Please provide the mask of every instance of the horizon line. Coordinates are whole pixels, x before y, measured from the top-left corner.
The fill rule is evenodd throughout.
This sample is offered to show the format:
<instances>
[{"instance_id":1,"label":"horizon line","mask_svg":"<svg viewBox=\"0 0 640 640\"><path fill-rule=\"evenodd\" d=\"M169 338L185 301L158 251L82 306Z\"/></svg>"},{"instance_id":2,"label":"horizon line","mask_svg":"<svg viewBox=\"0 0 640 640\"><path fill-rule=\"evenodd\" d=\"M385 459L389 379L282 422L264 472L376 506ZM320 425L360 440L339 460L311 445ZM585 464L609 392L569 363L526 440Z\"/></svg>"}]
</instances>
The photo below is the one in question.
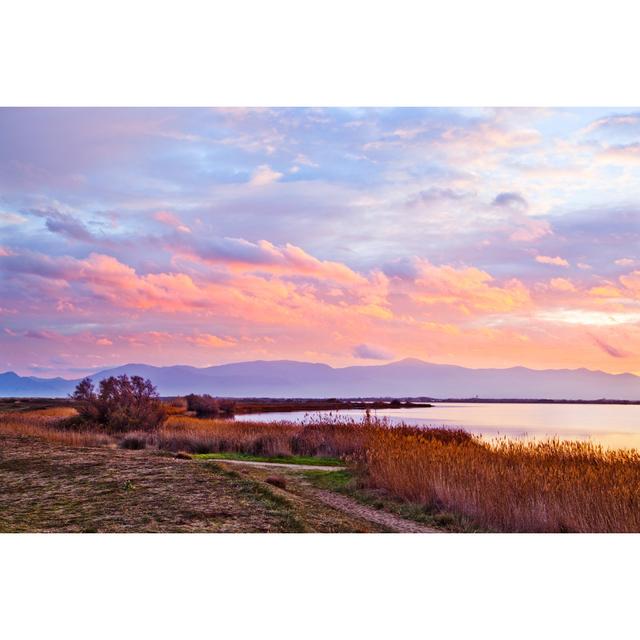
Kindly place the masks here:
<instances>
[{"instance_id":1,"label":"horizon line","mask_svg":"<svg viewBox=\"0 0 640 640\"><path fill-rule=\"evenodd\" d=\"M201 370L217 367L256 363L289 363L325 366L333 370L339 370L357 367L376 367L389 366L405 362L412 361L428 365L456 367L462 369L478 371L487 370L497 370L524 369L529 371L550 372L567 371L571 372L584 371L614 376L630 375L636 377L640 377L638 373L631 372L611 373L598 369L590 369L586 367L566 368L549 368L539 369L522 365L515 365L503 367L472 367L450 363L431 362L414 357L406 357L398 360L375 364L356 364L341 366L333 366L327 363L301 360L293 360L284 358L274 359L263 359L227 362L199 367L193 365L177 363L176 364L156 365L139 362L127 362L123 364L107 366L98 369L92 373L85 374L77 378L67 378L61 375L47 377L36 375L22 375L12 370L1 371L0 375L13 374L22 378L38 378L44 380L62 379L66 381L72 381L87 378L109 370L132 366L140 366L156 368L187 367L192 369Z\"/></svg>"}]
</instances>

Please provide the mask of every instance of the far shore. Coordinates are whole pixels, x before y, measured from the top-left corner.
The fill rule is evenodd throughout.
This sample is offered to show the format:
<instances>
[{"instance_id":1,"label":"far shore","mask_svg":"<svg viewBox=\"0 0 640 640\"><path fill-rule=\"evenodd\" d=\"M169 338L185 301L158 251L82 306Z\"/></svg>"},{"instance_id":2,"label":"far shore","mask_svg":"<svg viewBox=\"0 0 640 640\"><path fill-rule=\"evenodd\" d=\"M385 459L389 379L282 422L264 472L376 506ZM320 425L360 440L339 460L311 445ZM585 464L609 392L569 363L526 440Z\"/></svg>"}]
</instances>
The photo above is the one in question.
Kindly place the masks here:
<instances>
[{"instance_id":1,"label":"far shore","mask_svg":"<svg viewBox=\"0 0 640 640\"><path fill-rule=\"evenodd\" d=\"M433 398L427 397L395 398L367 398L331 398L327 399L297 398L233 398L236 402L235 415L271 413L364 410L429 408L437 404L450 403L509 404L548 404L571 405L640 405L640 401L608 399L586 400L575 399L497 398L462 397L456 398ZM0 397L0 410L23 411L63 406L71 406L72 402L67 398L54 398ZM179 396L165 396L163 400L169 400Z\"/></svg>"}]
</instances>

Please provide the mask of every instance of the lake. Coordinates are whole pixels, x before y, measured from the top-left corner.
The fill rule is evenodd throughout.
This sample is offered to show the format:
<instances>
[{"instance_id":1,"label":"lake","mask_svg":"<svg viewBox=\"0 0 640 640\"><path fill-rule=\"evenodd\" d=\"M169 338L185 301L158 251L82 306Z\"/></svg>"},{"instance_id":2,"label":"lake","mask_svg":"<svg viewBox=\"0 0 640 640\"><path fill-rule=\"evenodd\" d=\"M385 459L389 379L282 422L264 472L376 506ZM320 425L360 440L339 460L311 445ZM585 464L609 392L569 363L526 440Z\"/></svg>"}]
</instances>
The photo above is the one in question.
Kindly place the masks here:
<instances>
[{"instance_id":1,"label":"lake","mask_svg":"<svg viewBox=\"0 0 640 640\"><path fill-rule=\"evenodd\" d=\"M411 425L457 427L488 438L500 437L545 439L551 437L558 437L564 439L588 440L613 448L640 448L640 405L604 405L477 403L436 403L433 407L423 408L373 410L372 416L384 417L395 423L403 422ZM365 412L358 410L346 410L337 412L290 412L255 414L238 416L239 420L270 422L283 420L297 422L324 414L342 415L360 419Z\"/></svg>"}]
</instances>

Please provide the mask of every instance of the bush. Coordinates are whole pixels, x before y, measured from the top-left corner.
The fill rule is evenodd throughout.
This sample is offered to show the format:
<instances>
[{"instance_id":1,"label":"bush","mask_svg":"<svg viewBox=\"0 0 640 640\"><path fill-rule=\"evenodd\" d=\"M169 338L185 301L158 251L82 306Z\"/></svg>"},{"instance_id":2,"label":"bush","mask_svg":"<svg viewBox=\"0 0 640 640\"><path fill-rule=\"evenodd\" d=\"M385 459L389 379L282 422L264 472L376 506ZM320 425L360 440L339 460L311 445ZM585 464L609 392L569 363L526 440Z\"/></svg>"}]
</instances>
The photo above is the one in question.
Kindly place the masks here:
<instances>
[{"instance_id":1,"label":"bush","mask_svg":"<svg viewBox=\"0 0 640 640\"><path fill-rule=\"evenodd\" d=\"M151 381L138 376L123 375L118 377L110 377L101 381L97 392L90 378L83 379L77 386L72 396L81 422L100 426L111 432L146 431L153 431L158 429L166 419L166 411Z\"/></svg>"},{"instance_id":2,"label":"bush","mask_svg":"<svg viewBox=\"0 0 640 640\"><path fill-rule=\"evenodd\" d=\"M229 399L223 399L219 401L220 412L223 416L228 417L232 417L235 415L236 407L236 401Z\"/></svg>"},{"instance_id":3,"label":"bush","mask_svg":"<svg viewBox=\"0 0 640 640\"><path fill-rule=\"evenodd\" d=\"M188 410L195 412L197 417L218 417L221 412L219 402L214 398L208 394L200 395L190 394L186 396L187 406Z\"/></svg>"}]
</instances>

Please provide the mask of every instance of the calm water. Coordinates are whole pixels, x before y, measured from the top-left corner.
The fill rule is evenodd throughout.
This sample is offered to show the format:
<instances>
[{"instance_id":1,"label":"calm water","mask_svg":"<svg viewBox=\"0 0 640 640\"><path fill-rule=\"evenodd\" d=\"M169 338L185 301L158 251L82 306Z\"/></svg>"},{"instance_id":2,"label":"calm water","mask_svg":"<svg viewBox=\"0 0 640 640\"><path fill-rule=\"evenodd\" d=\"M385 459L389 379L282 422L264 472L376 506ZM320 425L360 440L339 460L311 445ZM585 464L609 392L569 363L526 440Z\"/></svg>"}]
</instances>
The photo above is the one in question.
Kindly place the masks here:
<instances>
[{"instance_id":1,"label":"calm water","mask_svg":"<svg viewBox=\"0 0 640 640\"><path fill-rule=\"evenodd\" d=\"M640 448L640 405L580 405L524 404L439 403L430 408L373 410L372 415L388 418L392 422L404 422L412 425L458 427L489 438L504 436L515 438L529 438L542 439L555 436L565 439L591 440L609 447L631 447ZM296 422L331 412L289 412L238 416L243 420L270 422L284 420ZM331 413L359 418L364 414L359 409Z\"/></svg>"}]
</instances>

